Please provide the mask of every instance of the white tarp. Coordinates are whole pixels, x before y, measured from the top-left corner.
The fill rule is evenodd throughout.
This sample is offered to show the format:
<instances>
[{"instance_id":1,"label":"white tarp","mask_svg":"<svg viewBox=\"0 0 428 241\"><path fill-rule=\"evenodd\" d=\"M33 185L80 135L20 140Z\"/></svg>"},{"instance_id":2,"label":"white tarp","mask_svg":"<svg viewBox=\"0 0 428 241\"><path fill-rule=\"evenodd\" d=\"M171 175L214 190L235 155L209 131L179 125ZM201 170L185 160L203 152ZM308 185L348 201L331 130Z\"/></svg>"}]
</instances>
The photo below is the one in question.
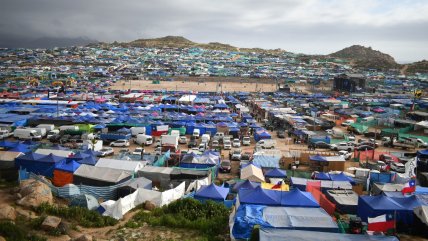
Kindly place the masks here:
<instances>
[{"instance_id":1,"label":"white tarp","mask_svg":"<svg viewBox=\"0 0 428 241\"><path fill-rule=\"evenodd\" d=\"M196 180L189 184L189 185L185 193L189 193L193 191L196 191L200 189L202 185L209 185L211 184L209 178L207 177L205 178L200 180Z\"/></svg>"},{"instance_id":2,"label":"white tarp","mask_svg":"<svg viewBox=\"0 0 428 241\"><path fill-rule=\"evenodd\" d=\"M168 131L169 130L169 126L167 125L160 125L156 127L156 130L159 131Z\"/></svg>"},{"instance_id":3,"label":"white tarp","mask_svg":"<svg viewBox=\"0 0 428 241\"><path fill-rule=\"evenodd\" d=\"M139 188L134 192L116 201L108 200L100 205L106 210L102 215L112 217L116 219L120 219L129 211L139 205L147 201L152 202L155 206L160 207L168 204L184 196L185 188L185 182L183 182L175 188L162 192L140 188Z\"/></svg>"},{"instance_id":4,"label":"white tarp","mask_svg":"<svg viewBox=\"0 0 428 241\"><path fill-rule=\"evenodd\" d=\"M265 181L263 173L261 169L251 164L249 165L248 165L242 169L241 168L240 179L245 180L249 180L255 182L263 182Z\"/></svg>"}]
</instances>

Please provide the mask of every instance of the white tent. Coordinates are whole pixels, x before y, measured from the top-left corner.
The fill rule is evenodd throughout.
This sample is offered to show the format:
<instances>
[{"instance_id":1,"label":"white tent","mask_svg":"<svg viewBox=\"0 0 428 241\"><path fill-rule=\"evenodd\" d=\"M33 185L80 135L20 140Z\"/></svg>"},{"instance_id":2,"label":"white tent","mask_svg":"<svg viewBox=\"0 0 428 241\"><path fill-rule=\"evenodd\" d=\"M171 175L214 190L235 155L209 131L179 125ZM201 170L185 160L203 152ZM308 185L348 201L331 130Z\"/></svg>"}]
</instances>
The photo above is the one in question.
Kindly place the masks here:
<instances>
[{"instance_id":1,"label":"white tent","mask_svg":"<svg viewBox=\"0 0 428 241\"><path fill-rule=\"evenodd\" d=\"M414 209L414 212L415 214L421 221L422 222L427 225L428 225L428 206L423 206L425 205L418 207Z\"/></svg>"},{"instance_id":2,"label":"white tent","mask_svg":"<svg viewBox=\"0 0 428 241\"><path fill-rule=\"evenodd\" d=\"M247 180L255 182L264 182L265 180L262 170L254 165L251 164L241 169L240 178L240 179L245 180Z\"/></svg>"},{"instance_id":3,"label":"white tent","mask_svg":"<svg viewBox=\"0 0 428 241\"><path fill-rule=\"evenodd\" d=\"M112 159L104 158L100 158L96 164L95 165L95 166L100 167L105 167L122 170L134 172L136 172L140 170L145 166L147 162L145 161L131 161Z\"/></svg>"}]
</instances>

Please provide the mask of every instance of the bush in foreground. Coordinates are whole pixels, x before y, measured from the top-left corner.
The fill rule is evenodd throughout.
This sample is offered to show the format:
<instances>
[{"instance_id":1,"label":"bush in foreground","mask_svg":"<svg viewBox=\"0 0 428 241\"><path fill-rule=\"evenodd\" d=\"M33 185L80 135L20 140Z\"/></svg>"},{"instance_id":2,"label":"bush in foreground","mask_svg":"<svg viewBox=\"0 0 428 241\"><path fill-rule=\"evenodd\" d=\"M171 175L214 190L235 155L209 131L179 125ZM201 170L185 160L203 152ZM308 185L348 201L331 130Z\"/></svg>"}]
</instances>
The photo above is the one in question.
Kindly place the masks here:
<instances>
[{"instance_id":1,"label":"bush in foreground","mask_svg":"<svg viewBox=\"0 0 428 241\"><path fill-rule=\"evenodd\" d=\"M208 201L202 203L194 199L186 199L178 200L166 206L154 209L152 212L147 212L143 210L136 214L131 221L127 222L126 226L133 228L141 226L143 223L147 223L153 226L163 226L175 228L182 228L195 230L206 237L209 240L221 239L217 237L228 232L228 224L229 210L221 203L217 203L212 201Z\"/></svg>"},{"instance_id":2,"label":"bush in foreground","mask_svg":"<svg viewBox=\"0 0 428 241\"><path fill-rule=\"evenodd\" d=\"M89 210L83 207L71 206L73 207L63 206L58 206L52 205L44 203L35 209L36 213L57 216L63 218L76 221L80 225L84 227L99 227L112 226L118 223L116 219L107 216L103 216L97 212Z\"/></svg>"},{"instance_id":3,"label":"bush in foreground","mask_svg":"<svg viewBox=\"0 0 428 241\"><path fill-rule=\"evenodd\" d=\"M41 237L37 235L27 233L27 232L13 223L8 221L4 221L0 222L0 236L3 236L6 240L11 241L21 241L25 240L30 241L46 241L47 239L43 237Z\"/></svg>"}]
</instances>

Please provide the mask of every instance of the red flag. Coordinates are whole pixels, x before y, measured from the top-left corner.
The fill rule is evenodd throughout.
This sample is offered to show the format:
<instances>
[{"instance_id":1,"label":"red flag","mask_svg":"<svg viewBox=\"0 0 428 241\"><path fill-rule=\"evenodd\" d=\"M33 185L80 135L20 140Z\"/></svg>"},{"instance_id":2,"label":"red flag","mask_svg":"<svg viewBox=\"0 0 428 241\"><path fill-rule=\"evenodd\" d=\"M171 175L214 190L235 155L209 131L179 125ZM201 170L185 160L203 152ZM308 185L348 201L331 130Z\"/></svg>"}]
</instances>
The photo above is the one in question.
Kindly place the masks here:
<instances>
[{"instance_id":1,"label":"red flag","mask_svg":"<svg viewBox=\"0 0 428 241\"><path fill-rule=\"evenodd\" d=\"M413 180L411 180L407 183L405 185L402 190L403 195L407 193L411 193L415 192L416 188L416 184L415 180L411 179Z\"/></svg>"},{"instance_id":2,"label":"red flag","mask_svg":"<svg viewBox=\"0 0 428 241\"><path fill-rule=\"evenodd\" d=\"M68 104L72 102L72 99L69 99Z\"/></svg>"},{"instance_id":3,"label":"red flag","mask_svg":"<svg viewBox=\"0 0 428 241\"><path fill-rule=\"evenodd\" d=\"M282 183L282 181L279 181L276 185L272 186L271 190L272 189L281 189Z\"/></svg>"},{"instance_id":4,"label":"red flag","mask_svg":"<svg viewBox=\"0 0 428 241\"><path fill-rule=\"evenodd\" d=\"M394 229L395 225L395 221L392 216L392 214L385 214L372 218L368 218L368 229L369 231L386 232L391 229Z\"/></svg>"}]
</instances>

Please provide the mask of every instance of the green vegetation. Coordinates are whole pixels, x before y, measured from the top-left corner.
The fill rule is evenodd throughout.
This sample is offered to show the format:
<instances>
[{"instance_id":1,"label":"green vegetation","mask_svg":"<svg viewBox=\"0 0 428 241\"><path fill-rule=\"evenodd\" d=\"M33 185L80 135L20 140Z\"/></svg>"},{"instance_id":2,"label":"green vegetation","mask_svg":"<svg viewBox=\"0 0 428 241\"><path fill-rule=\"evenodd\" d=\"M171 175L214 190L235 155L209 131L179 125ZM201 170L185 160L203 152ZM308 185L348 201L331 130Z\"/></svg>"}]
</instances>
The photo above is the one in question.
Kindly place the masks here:
<instances>
[{"instance_id":1,"label":"green vegetation","mask_svg":"<svg viewBox=\"0 0 428 241\"><path fill-rule=\"evenodd\" d=\"M8 221L3 221L1 222L0 223L0 236L3 236L6 240L11 241L20 241L24 240L33 241L46 241L47 239L43 237L37 236L39 235L30 234L23 229L17 226L13 223Z\"/></svg>"},{"instance_id":2,"label":"green vegetation","mask_svg":"<svg viewBox=\"0 0 428 241\"><path fill-rule=\"evenodd\" d=\"M229 211L223 204L209 201L202 203L194 199L182 199L163 207L154 209L152 212L149 212L142 210L133 217L134 218L126 223L126 227L133 228L139 227L143 225L143 223L147 223L153 226L162 226L174 228L180 228L191 229L197 231L208 240L224 240L224 235L228 235L228 223Z\"/></svg>"},{"instance_id":3,"label":"green vegetation","mask_svg":"<svg viewBox=\"0 0 428 241\"><path fill-rule=\"evenodd\" d=\"M74 207L62 206L56 206L45 203L34 209L38 214L47 215L51 215L75 221L80 225L84 227L99 227L112 226L118 223L118 221L112 217L104 216L95 211L91 211L85 208L81 207L77 207L73 206Z\"/></svg>"}]
</instances>

